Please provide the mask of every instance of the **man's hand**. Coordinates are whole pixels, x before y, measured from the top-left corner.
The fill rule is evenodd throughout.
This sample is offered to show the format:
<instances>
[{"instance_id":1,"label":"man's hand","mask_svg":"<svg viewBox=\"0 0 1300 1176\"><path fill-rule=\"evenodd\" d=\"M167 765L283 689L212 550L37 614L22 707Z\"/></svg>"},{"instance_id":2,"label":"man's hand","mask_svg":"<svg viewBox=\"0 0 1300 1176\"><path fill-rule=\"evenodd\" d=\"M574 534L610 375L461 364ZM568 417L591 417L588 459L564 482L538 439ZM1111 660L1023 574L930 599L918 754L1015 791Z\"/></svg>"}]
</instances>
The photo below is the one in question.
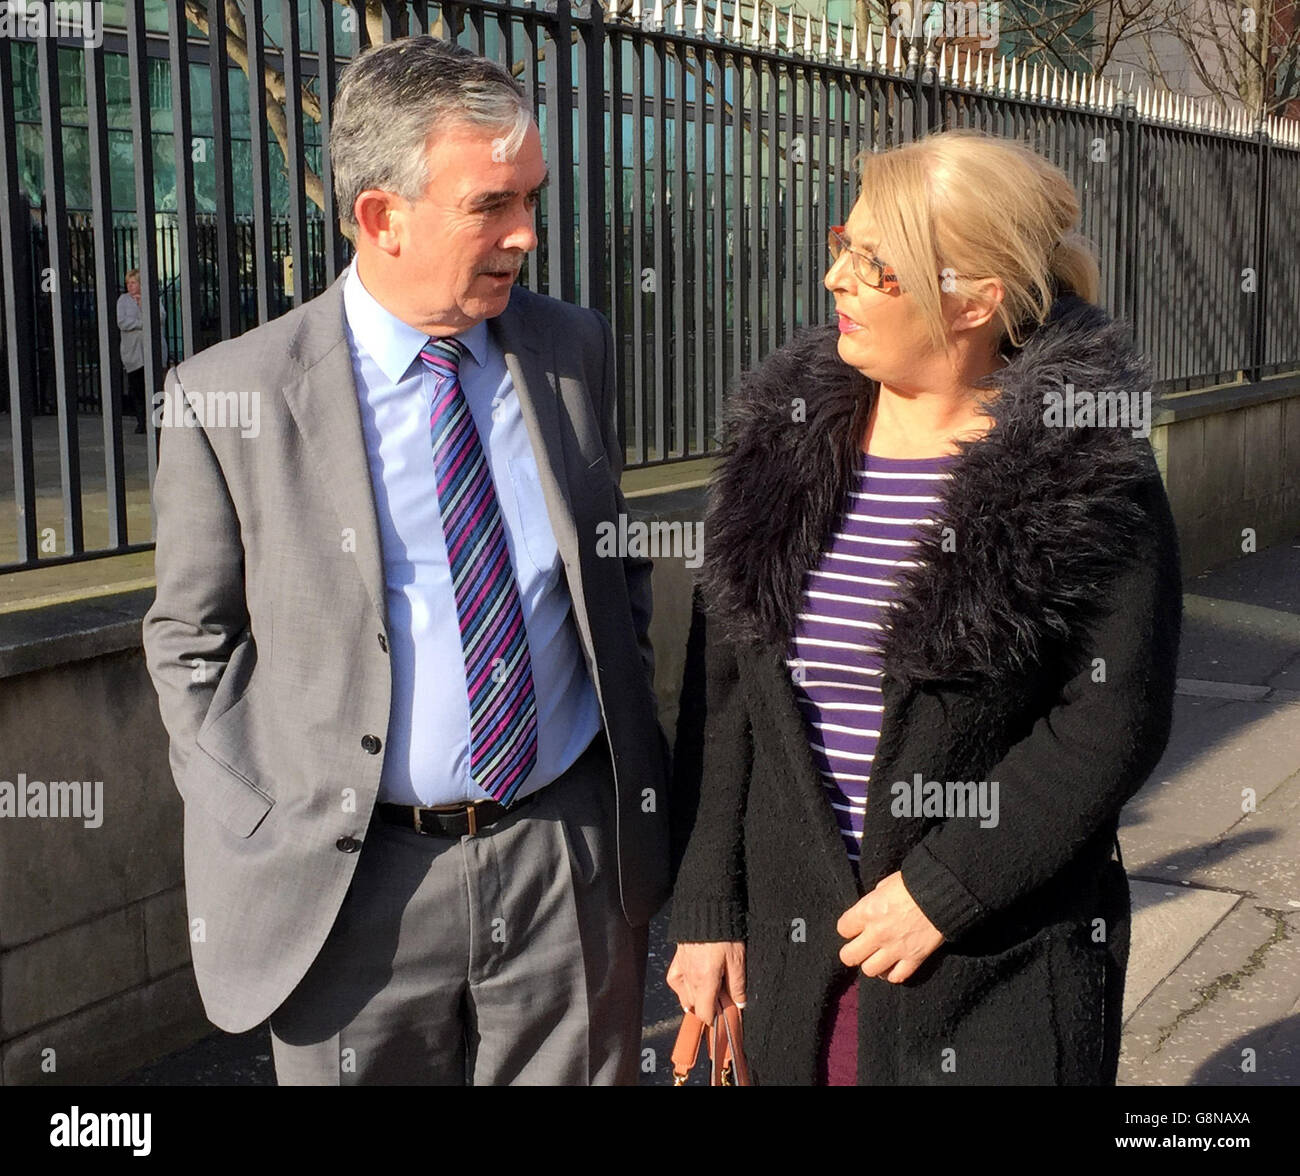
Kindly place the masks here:
<instances>
[{"instance_id":1,"label":"man's hand","mask_svg":"<svg viewBox=\"0 0 1300 1176\"><path fill-rule=\"evenodd\" d=\"M840 958L847 966L860 966L865 975L884 978L893 983L903 983L940 946L944 938L913 900L903 883L901 872L895 872L882 879L874 889L843 914L837 922L837 933L850 941L841 948Z\"/></svg>"}]
</instances>

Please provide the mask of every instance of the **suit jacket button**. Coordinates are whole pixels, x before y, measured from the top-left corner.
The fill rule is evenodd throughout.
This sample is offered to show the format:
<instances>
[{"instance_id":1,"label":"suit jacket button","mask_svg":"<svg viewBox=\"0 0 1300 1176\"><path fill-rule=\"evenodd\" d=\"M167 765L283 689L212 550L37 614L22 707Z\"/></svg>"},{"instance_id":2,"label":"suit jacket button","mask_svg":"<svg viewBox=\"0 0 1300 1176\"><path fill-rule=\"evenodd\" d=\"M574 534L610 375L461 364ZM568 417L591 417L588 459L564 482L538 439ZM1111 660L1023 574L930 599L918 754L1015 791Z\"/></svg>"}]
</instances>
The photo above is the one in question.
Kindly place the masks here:
<instances>
[{"instance_id":1,"label":"suit jacket button","mask_svg":"<svg viewBox=\"0 0 1300 1176\"><path fill-rule=\"evenodd\" d=\"M353 853L357 852L360 846L360 842L355 838L351 836L345 836L338 839L336 843L336 848L345 853Z\"/></svg>"},{"instance_id":2,"label":"suit jacket button","mask_svg":"<svg viewBox=\"0 0 1300 1176\"><path fill-rule=\"evenodd\" d=\"M377 635L379 645L382 651L387 652L388 650L388 643L385 634L380 633Z\"/></svg>"},{"instance_id":3,"label":"suit jacket button","mask_svg":"<svg viewBox=\"0 0 1300 1176\"><path fill-rule=\"evenodd\" d=\"M379 738L372 734L367 734L362 737L361 745L366 752L373 755L378 753L381 747L381 742Z\"/></svg>"}]
</instances>

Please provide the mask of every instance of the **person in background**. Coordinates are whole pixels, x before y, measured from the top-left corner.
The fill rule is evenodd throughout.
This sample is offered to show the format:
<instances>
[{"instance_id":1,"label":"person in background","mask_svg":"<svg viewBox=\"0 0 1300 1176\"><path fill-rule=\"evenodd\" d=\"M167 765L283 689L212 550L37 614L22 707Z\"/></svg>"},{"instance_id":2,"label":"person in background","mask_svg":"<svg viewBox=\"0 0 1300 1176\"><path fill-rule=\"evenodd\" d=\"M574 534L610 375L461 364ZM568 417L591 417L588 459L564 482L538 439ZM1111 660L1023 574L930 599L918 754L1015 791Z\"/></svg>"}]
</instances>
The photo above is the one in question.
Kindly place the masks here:
<instances>
[{"instance_id":1,"label":"person in background","mask_svg":"<svg viewBox=\"0 0 1300 1176\"><path fill-rule=\"evenodd\" d=\"M141 288L138 268L131 268L125 276L126 291L118 299L116 310L117 322L120 334L120 357L126 371L127 381L123 407L124 412L133 412L136 418L136 434L143 434L146 430L145 422L150 396L146 395L145 384L144 349L145 345L144 324L141 306ZM169 358L165 335L161 339L162 362L165 369ZM158 321L160 329L167 318L160 300Z\"/></svg>"}]
</instances>

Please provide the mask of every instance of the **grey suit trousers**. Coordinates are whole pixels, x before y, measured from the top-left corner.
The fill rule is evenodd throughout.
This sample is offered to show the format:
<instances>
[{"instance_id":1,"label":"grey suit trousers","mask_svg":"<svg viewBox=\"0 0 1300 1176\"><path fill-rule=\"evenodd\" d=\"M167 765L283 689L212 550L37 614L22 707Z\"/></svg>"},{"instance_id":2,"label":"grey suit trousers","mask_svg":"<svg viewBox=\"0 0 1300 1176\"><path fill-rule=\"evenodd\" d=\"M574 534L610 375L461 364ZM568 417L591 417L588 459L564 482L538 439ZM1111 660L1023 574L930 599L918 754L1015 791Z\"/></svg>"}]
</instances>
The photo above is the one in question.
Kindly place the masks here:
<instances>
[{"instance_id":1,"label":"grey suit trousers","mask_svg":"<svg viewBox=\"0 0 1300 1176\"><path fill-rule=\"evenodd\" d=\"M539 1085L634 1084L637 1079L648 928L629 926L620 907L615 839L615 798L609 746L603 730L573 766L520 810L473 836L436 839L372 817L351 884L329 936L304 978L270 1019L276 1073L280 1085Z\"/></svg>"}]
</instances>

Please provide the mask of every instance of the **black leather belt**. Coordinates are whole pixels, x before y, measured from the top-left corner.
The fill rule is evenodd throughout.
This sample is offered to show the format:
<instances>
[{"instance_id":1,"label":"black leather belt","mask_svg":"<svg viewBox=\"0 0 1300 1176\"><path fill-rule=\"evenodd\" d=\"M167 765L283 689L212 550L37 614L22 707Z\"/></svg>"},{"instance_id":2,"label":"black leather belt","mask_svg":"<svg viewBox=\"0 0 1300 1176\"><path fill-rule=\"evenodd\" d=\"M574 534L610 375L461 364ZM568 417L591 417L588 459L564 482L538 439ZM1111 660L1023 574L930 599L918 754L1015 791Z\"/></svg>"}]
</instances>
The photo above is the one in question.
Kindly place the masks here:
<instances>
[{"instance_id":1,"label":"black leather belt","mask_svg":"<svg viewBox=\"0 0 1300 1176\"><path fill-rule=\"evenodd\" d=\"M540 793L534 792L505 806L494 800L486 800L458 805L428 808L384 803L376 804L375 813L387 823L398 825L428 836L452 838L475 834L511 814L529 805Z\"/></svg>"},{"instance_id":2,"label":"black leather belt","mask_svg":"<svg viewBox=\"0 0 1300 1176\"><path fill-rule=\"evenodd\" d=\"M375 806L375 815L386 822L406 828L427 836L453 838L475 834L527 806L543 792L543 787L505 806L492 799L447 806L425 807L380 803ZM609 744L602 727L569 771L590 756L599 754L610 755Z\"/></svg>"}]
</instances>

